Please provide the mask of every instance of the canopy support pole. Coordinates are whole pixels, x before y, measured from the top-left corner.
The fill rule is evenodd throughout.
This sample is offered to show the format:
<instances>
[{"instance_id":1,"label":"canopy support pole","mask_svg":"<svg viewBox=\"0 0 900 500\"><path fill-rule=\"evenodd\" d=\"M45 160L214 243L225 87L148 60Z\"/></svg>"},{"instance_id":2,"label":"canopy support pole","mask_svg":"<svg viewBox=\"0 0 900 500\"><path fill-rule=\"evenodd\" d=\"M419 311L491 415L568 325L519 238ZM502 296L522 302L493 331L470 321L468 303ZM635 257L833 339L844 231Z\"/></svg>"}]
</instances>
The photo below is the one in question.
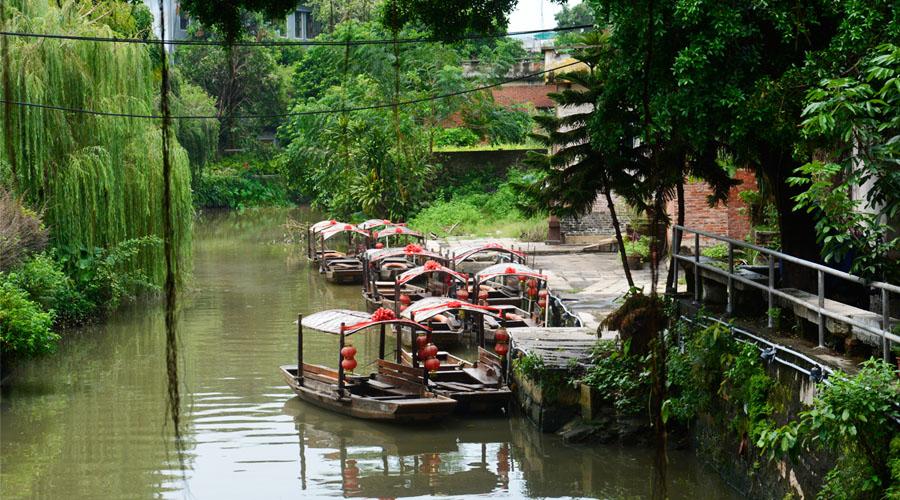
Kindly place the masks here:
<instances>
[{"instance_id":1,"label":"canopy support pole","mask_svg":"<svg viewBox=\"0 0 900 500\"><path fill-rule=\"evenodd\" d=\"M379 348L379 359L383 360L385 356L385 342L386 328L384 324L380 325Z\"/></svg>"},{"instance_id":2,"label":"canopy support pole","mask_svg":"<svg viewBox=\"0 0 900 500\"><path fill-rule=\"evenodd\" d=\"M338 376L338 392L339 398L344 398L344 379L343 356L341 352L345 346L345 324L342 322L340 326L340 348L339 353Z\"/></svg>"},{"instance_id":3,"label":"canopy support pole","mask_svg":"<svg viewBox=\"0 0 900 500\"><path fill-rule=\"evenodd\" d=\"M298 381L301 381L303 377L303 328L302 323L303 315L298 313L298 327L297 350L297 373L296 377Z\"/></svg>"}]
</instances>

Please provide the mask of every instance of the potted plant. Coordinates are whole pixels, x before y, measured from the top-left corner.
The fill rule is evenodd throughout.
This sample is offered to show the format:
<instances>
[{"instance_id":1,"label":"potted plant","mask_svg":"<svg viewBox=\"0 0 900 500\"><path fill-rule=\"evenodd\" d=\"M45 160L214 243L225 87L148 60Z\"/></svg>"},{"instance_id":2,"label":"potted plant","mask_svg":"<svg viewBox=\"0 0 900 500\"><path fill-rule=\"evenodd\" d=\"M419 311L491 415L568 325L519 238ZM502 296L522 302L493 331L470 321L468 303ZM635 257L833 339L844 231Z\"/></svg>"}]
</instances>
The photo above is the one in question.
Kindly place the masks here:
<instances>
[{"instance_id":1,"label":"potted plant","mask_svg":"<svg viewBox=\"0 0 900 500\"><path fill-rule=\"evenodd\" d=\"M626 258L629 268L636 270L642 269L643 262L649 258L649 246L646 235L636 240L629 238L624 243Z\"/></svg>"}]
</instances>

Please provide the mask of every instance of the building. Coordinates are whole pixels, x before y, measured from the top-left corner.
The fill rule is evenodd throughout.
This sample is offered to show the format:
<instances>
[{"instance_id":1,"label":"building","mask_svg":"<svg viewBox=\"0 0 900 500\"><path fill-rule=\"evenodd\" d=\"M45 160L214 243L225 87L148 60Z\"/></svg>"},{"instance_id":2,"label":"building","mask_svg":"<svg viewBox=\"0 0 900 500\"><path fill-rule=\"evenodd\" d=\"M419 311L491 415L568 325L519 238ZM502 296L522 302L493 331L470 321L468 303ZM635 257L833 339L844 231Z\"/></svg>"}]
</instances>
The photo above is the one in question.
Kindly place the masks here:
<instances>
[{"instance_id":1,"label":"building","mask_svg":"<svg viewBox=\"0 0 900 500\"><path fill-rule=\"evenodd\" d=\"M179 0L143 0L154 16L153 32L160 39L159 2L162 1L166 23L165 29L166 33L166 40L182 40L187 38L191 21L181 10ZM299 2L297 7L286 16L284 26L279 29L279 35L292 40L306 40L314 38L322 31L322 26L317 22L313 20L311 9ZM171 52L174 46L167 46L167 50Z\"/></svg>"}]
</instances>

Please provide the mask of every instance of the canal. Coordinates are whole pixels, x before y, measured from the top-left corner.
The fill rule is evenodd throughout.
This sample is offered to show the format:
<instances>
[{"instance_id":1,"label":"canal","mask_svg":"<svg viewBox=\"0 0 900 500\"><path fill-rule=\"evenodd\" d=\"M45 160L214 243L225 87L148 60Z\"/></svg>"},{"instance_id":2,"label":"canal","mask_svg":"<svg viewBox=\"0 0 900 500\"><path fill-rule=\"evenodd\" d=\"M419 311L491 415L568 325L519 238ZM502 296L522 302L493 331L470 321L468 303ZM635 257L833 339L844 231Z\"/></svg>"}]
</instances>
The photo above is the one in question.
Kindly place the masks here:
<instances>
[{"instance_id":1,"label":"canal","mask_svg":"<svg viewBox=\"0 0 900 500\"><path fill-rule=\"evenodd\" d=\"M331 308L365 309L358 286L330 286L306 263L303 248L291 242L283 225L290 218L309 218L304 210L268 209L200 215L195 226L193 281L179 300L180 369L185 451L184 471L178 466L172 432L165 415L166 375L162 301L126 305L103 323L67 334L57 354L20 366L0 399L0 496L4 498L283 498L337 496L379 497L448 496L648 498L653 450L615 446L570 447L556 436L537 433L523 418L455 418L427 427L413 428L370 423L316 409L296 399L280 378L277 366L295 361L296 313ZM737 494L687 452L671 452L669 498L738 498ZM308 362L336 365L336 337L309 334L305 350ZM377 336L353 336L362 372L377 352Z\"/></svg>"}]
</instances>

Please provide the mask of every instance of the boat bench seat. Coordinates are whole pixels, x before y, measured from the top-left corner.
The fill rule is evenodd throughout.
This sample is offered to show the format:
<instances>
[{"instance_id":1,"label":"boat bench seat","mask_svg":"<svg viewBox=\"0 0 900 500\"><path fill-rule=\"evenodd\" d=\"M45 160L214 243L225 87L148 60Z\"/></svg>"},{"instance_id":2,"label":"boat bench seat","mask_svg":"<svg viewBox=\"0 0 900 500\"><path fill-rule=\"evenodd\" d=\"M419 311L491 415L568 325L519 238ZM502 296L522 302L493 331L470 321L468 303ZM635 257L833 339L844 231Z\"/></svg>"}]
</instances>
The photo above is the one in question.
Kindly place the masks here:
<instances>
[{"instance_id":1,"label":"boat bench seat","mask_svg":"<svg viewBox=\"0 0 900 500\"><path fill-rule=\"evenodd\" d=\"M397 386L389 384L373 379L368 379L367 384L375 388L384 390L397 388L395 387Z\"/></svg>"}]
</instances>

